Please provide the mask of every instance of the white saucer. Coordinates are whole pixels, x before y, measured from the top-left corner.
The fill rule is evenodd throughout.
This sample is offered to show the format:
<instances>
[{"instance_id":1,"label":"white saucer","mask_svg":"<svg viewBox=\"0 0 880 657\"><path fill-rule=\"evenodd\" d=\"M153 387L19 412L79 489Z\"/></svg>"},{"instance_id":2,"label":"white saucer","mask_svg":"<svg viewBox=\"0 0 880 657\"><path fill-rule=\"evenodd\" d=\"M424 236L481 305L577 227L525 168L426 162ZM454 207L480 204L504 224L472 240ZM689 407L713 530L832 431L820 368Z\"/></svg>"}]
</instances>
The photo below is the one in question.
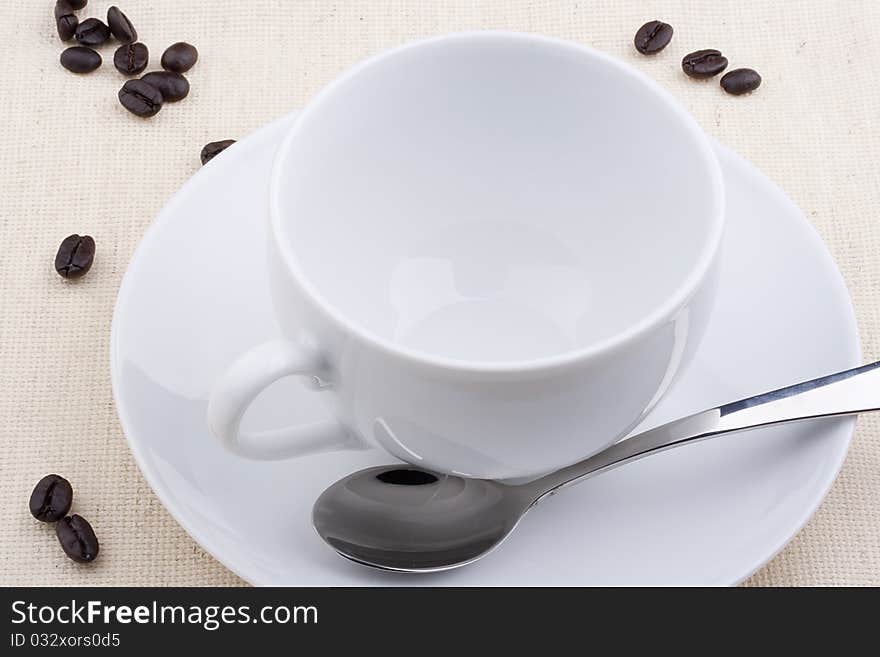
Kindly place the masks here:
<instances>
[{"instance_id":1,"label":"white saucer","mask_svg":"<svg viewBox=\"0 0 880 657\"><path fill-rule=\"evenodd\" d=\"M309 523L312 502L327 485L354 470L392 460L379 451L337 453L275 463L247 461L224 451L205 427L206 398L212 382L243 349L278 334L269 297L264 263L268 175L275 147L292 115L258 131L203 168L176 195L152 225L133 258L119 294L112 330L112 380L118 411L132 451L149 484L179 523L209 552L244 579L260 585L712 585L737 583L766 562L797 533L827 492L845 456L855 420L826 420L756 431L661 454L572 487L527 515L513 537L487 559L466 568L429 576L395 575L362 567L341 558L321 542ZM717 146L727 185L729 228L725 239L719 302L697 361L647 420L644 427L751 394L856 365L861 358L850 299L835 264L814 230L781 191L749 164L724 147ZM286 380L266 392L245 422L256 428L324 418L323 407L294 380Z\"/></svg>"}]
</instances>

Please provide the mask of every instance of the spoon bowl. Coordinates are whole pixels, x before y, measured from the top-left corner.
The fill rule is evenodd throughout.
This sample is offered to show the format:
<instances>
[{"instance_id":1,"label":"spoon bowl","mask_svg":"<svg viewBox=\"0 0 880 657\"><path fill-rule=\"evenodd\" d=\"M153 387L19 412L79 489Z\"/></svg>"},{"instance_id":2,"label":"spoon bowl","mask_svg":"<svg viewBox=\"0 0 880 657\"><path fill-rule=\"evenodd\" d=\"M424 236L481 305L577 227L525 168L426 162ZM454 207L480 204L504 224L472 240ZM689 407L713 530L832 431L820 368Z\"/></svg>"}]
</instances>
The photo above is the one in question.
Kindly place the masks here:
<instances>
[{"instance_id":1,"label":"spoon bowl","mask_svg":"<svg viewBox=\"0 0 880 657\"><path fill-rule=\"evenodd\" d=\"M314 504L312 521L320 536L341 555L362 564L388 570L428 572L444 570L477 560L499 545L512 531L534 500L521 489L490 480L469 479L424 471L397 464L365 469L343 478L325 490Z\"/></svg>"}]
</instances>

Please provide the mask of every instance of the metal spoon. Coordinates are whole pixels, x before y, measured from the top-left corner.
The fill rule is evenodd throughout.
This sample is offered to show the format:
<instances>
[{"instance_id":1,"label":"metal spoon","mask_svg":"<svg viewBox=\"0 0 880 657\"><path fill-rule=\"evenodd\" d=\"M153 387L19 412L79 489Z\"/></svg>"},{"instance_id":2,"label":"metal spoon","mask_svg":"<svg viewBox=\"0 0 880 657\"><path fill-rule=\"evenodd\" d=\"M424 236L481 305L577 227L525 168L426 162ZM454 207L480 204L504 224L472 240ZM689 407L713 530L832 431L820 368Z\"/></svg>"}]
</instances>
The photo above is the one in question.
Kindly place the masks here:
<instances>
[{"instance_id":1,"label":"metal spoon","mask_svg":"<svg viewBox=\"0 0 880 657\"><path fill-rule=\"evenodd\" d=\"M432 473L401 464L364 469L335 482L314 502L313 523L320 536L341 555L364 565L393 571L426 572L445 570L475 562L497 547L514 529L523 515L538 501L588 477L665 450L735 432L771 425L815 418L848 415L880 410L880 361L710 409L658 427L622 441L578 463L525 484L518 485Z\"/></svg>"}]
</instances>

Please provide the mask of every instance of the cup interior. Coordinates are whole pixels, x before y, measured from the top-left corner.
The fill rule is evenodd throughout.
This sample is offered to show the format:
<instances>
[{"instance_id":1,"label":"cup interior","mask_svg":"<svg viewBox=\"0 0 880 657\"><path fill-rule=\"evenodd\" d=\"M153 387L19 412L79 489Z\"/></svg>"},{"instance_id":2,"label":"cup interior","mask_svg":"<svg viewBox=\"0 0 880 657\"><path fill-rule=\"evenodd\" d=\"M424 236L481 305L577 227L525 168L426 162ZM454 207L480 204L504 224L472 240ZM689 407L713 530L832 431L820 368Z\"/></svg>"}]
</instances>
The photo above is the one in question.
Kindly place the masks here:
<instances>
[{"instance_id":1,"label":"cup interior","mask_svg":"<svg viewBox=\"0 0 880 657\"><path fill-rule=\"evenodd\" d=\"M302 284L333 316L375 340L421 356L491 364L533 361L596 347L654 320L696 288L720 241L723 192L717 163L696 123L660 88L624 64L577 45L526 35L480 33L435 39L400 48L363 63L325 89L300 116L280 151L273 180L273 225L283 253Z\"/></svg>"}]
</instances>

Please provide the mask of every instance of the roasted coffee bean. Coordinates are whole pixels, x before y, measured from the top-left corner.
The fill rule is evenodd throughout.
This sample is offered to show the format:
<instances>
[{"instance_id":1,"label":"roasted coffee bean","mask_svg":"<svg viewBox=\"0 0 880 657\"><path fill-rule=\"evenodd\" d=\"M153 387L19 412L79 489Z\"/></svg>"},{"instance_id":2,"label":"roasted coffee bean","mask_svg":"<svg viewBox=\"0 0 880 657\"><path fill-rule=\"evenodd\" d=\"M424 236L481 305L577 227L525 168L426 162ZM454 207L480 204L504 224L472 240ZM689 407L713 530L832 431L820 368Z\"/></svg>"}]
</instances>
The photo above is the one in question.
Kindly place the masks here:
<instances>
[{"instance_id":1,"label":"roasted coffee bean","mask_svg":"<svg viewBox=\"0 0 880 657\"><path fill-rule=\"evenodd\" d=\"M181 74L167 71L157 71L148 73L140 79L159 90L162 95L165 102L176 102L185 98L188 94L190 89L190 85L187 79Z\"/></svg>"},{"instance_id":2,"label":"roasted coffee bean","mask_svg":"<svg viewBox=\"0 0 880 657\"><path fill-rule=\"evenodd\" d=\"M644 24L637 32L634 38L634 44L636 49L641 53L647 55L655 54L665 48L671 41L673 34L673 29L671 25L655 20Z\"/></svg>"},{"instance_id":3,"label":"roasted coffee bean","mask_svg":"<svg viewBox=\"0 0 880 657\"><path fill-rule=\"evenodd\" d=\"M54 522L64 517L70 509L73 495L72 486L67 480L56 474L49 474L42 478L35 487L31 495L29 502L30 513L38 520L45 522Z\"/></svg>"},{"instance_id":4,"label":"roasted coffee bean","mask_svg":"<svg viewBox=\"0 0 880 657\"><path fill-rule=\"evenodd\" d=\"M180 73L184 73L193 67L198 59L198 50L193 46L184 42L178 42L168 47L163 54L161 60L162 67L168 71Z\"/></svg>"},{"instance_id":5,"label":"roasted coffee bean","mask_svg":"<svg viewBox=\"0 0 880 657\"><path fill-rule=\"evenodd\" d=\"M227 148L236 142L237 140L229 139L209 143L204 146L200 154L201 161L203 165L207 163Z\"/></svg>"},{"instance_id":6,"label":"roasted coffee bean","mask_svg":"<svg viewBox=\"0 0 880 657\"><path fill-rule=\"evenodd\" d=\"M124 44L129 44L137 41L137 33L135 28L125 14L115 6L111 6L107 13L107 24L113 36L119 41Z\"/></svg>"},{"instance_id":7,"label":"roasted coffee bean","mask_svg":"<svg viewBox=\"0 0 880 657\"><path fill-rule=\"evenodd\" d=\"M56 535L65 553L73 560L79 562L91 562L98 556L99 548L98 540L90 524L82 516L74 515L62 518L56 525Z\"/></svg>"},{"instance_id":8,"label":"roasted coffee bean","mask_svg":"<svg viewBox=\"0 0 880 657\"><path fill-rule=\"evenodd\" d=\"M87 4L89 0L66 0L71 5L74 10L79 10L84 8Z\"/></svg>"},{"instance_id":9,"label":"roasted coffee bean","mask_svg":"<svg viewBox=\"0 0 880 657\"><path fill-rule=\"evenodd\" d=\"M66 49L61 53L60 60L62 66L72 72L82 74L92 72L101 66L102 60L100 54L90 48L82 46L74 46Z\"/></svg>"},{"instance_id":10,"label":"roasted coffee bean","mask_svg":"<svg viewBox=\"0 0 880 657\"><path fill-rule=\"evenodd\" d=\"M722 55L720 51L712 49L705 49L693 52L685 56L682 61L682 68L685 74L691 77L700 79L712 77L723 71L728 66L728 59Z\"/></svg>"},{"instance_id":11,"label":"roasted coffee bean","mask_svg":"<svg viewBox=\"0 0 880 657\"><path fill-rule=\"evenodd\" d=\"M67 279L75 279L81 277L87 273L93 264L95 253L95 242L91 236L81 236L74 234L64 239L59 248L55 258L55 269L60 276Z\"/></svg>"},{"instance_id":12,"label":"roasted coffee bean","mask_svg":"<svg viewBox=\"0 0 880 657\"><path fill-rule=\"evenodd\" d=\"M82 45L91 46L101 45L111 37L110 28L97 18L88 18L77 25L75 36L77 41Z\"/></svg>"},{"instance_id":13,"label":"roasted coffee bean","mask_svg":"<svg viewBox=\"0 0 880 657\"><path fill-rule=\"evenodd\" d=\"M720 84L726 92L735 95L742 95L753 91L761 85L762 79L760 75L752 69L746 68L741 68L730 71L721 78Z\"/></svg>"},{"instance_id":14,"label":"roasted coffee bean","mask_svg":"<svg viewBox=\"0 0 880 657\"><path fill-rule=\"evenodd\" d=\"M114 53L114 67L123 74L129 76L138 74L145 70L149 61L149 52L147 46L142 43L134 43L121 45Z\"/></svg>"},{"instance_id":15,"label":"roasted coffee bean","mask_svg":"<svg viewBox=\"0 0 880 657\"><path fill-rule=\"evenodd\" d=\"M79 22L77 17L73 14L74 8L68 0L58 0L55 6L54 13L56 21L56 26L59 37L62 41L68 41L74 37Z\"/></svg>"},{"instance_id":16,"label":"roasted coffee bean","mask_svg":"<svg viewBox=\"0 0 880 657\"><path fill-rule=\"evenodd\" d=\"M74 37L78 24L78 20L76 16L70 15L66 15L57 19L56 26L60 40L65 42L68 41Z\"/></svg>"},{"instance_id":17,"label":"roasted coffee bean","mask_svg":"<svg viewBox=\"0 0 880 657\"><path fill-rule=\"evenodd\" d=\"M118 93L119 102L133 114L144 118L153 116L159 112L163 103L163 98L160 90L139 79L127 81Z\"/></svg>"}]
</instances>

